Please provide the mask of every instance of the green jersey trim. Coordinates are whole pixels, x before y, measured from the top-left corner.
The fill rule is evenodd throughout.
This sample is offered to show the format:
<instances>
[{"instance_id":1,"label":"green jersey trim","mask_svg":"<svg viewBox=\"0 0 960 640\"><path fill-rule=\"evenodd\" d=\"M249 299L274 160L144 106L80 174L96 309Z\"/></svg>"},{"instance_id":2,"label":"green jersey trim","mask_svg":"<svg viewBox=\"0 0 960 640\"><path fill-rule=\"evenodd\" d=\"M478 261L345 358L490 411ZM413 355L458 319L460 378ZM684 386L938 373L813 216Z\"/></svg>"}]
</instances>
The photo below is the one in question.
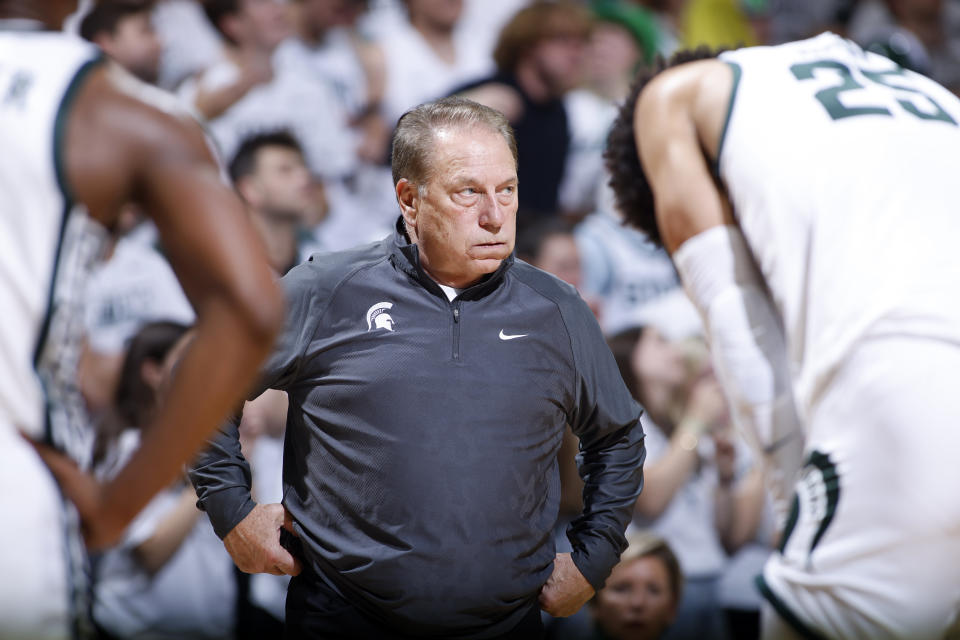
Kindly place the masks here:
<instances>
[{"instance_id":1,"label":"green jersey trim","mask_svg":"<svg viewBox=\"0 0 960 640\"><path fill-rule=\"evenodd\" d=\"M53 155L56 177L59 188L69 207L74 200L68 184L63 151L68 116L74 101L80 88L90 73L106 60L101 53L99 54L86 62L78 69L67 88L59 105L55 119L53 139Z\"/></svg>"},{"instance_id":2,"label":"green jersey trim","mask_svg":"<svg viewBox=\"0 0 960 640\"><path fill-rule=\"evenodd\" d=\"M718 176L720 162L736 99L742 74L742 70L739 64L735 62L727 60L723 60L730 68L733 74L733 80L725 119L718 143L715 163Z\"/></svg>"},{"instance_id":3,"label":"green jersey trim","mask_svg":"<svg viewBox=\"0 0 960 640\"><path fill-rule=\"evenodd\" d=\"M761 594L771 605L785 622L799 634L803 637L814 640L826 640L826 636L819 633L811 628L798 617L782 599L773 592L767 583L763 575L756 575L755 583Z\"/></svg>"}]
</instances>

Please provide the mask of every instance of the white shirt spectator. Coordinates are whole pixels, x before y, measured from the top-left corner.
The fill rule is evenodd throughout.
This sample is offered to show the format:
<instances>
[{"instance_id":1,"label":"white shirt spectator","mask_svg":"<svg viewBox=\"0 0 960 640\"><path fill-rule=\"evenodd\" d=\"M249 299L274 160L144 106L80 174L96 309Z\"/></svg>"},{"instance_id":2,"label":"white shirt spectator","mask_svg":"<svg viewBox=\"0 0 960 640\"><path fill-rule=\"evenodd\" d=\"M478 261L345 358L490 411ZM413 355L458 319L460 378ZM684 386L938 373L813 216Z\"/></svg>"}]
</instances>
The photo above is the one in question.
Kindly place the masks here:
<instances>
[{"instance_id":1,"label":"white shirt spectator","mask_svg":"<svg viewBox=\"0 0 960 640\"><path fill-rule=\"evenodd\" d=\"M193 324L195 314L168 262L152 247L131 238L122 238L118 243L111 258L94 269L87 284L85 312L85 327L90 347L97 352L107 354L119 353L124 349L126 341L142 326L149 322L165 320L187 324Z\"/></svg>"},{"instance_id":2,"label":"white shirt spectator","mask_svg":"<svg viewBox=\"0 0 960 640\"><path fill-rule=\"evenodd\" d=\"M726 562L726 555L715 526L715 492L717 484L717 471L712 459L712 439L700 438L702 464L677 491L667 507L659 517L651 520L635 515L632 525L651 530L666 539L676 554L685 576L690 577L718 576L724 569ZM646 435L645 444L647 453L646 464L652 464L668 451L669 440L659 427L644 414L640 420Z\"/></svg>"},{"instance_id":3,"label":"white shirt spectator","mask_svg":"<svg viewBox=\"0 0 960 640\"><path fill-rule=\"evenodd\" d=\"M493 64L489 51L483 51L481 44L464 37L459 30L454 37L456 59L453 64L448 64L435 53L416 29L407 22L403 22L377 40L383 50L386 64L386 84L383 105L383 113L387 123L393 126L404 112L421 103L447 95L459 85L493 72Z\"/></svg>"},{"instance_id":4,"label":"white shirt spectator","mask_svg":"<svg viewBox=\"0 0 960 640\"><path fill-rule=\"evenodd\" d=\"M104 553L95 563L94 620L114 636L138 640L195 639L224 639L232 637L235 617L236 586L232 561L204 514L199 515L193 528L167 563L155 575L150 575L135 559L133 549L154 535L158 525L179 502L182 488L171 488L157 495L130 525L120 545ZM119 446L121 459L131 454L138 444L139 433L131 429L123 434Z\"/></svg>"},{"instance_id":5,"label":"white shirt spectator","mask_svg":"<svg viewBox=\"0 0 960 640\"><path fill-rule=\"evenodd\" d=\"M583 292L599 300L601 305L601 326L605 334L612 335L631 327L653 325L672 340L702 334L702 325L698 314L682 288L675 270L666 253L652 244L642 233L624 225L611 211L611 207L602 207L599 211L588 216L575 230L575 239L580 253L583 272ZM601 193L609 196L609 188L604 188Z\"/></svg>"},{"instance_id":6,"label":"white shirt spectator","mask_svg":"<svg viewBox=\"0 0 960 640\"><path fill-rule=\"evenodd\" d=\"M223 48L221 38L207 18L199 2L195 0L162 0L155 5L152 15L153 25L163 46L158 84L162 88L172 90L186 78L216 64L222 57Z\"/></svg>"},{"instance_id":7,"label":"white shirt spectator","mask_svg":"<svg viewBox=\"0 0 960 640\"><path fill-rule=\"evenodd\" d=\"M274 55L275 65L279 68L301 68L311 72L315 78L327 84L338 101L350 116L355 116L368 104L368 88L366 78L366 71L358 55L349 31L344 28L333 28L325 34L321 45L312 47L299 38L290 38L281 44Z\"/></svg>"},{"instance_id":8,"label":"white shirt spectator","mask_svg":"<svg viewBox=\"0 0 960 640\"><path fill-rule=\"evenodd\" d=\"M347 124L347 117L329 87L314 79L300 67L288 68L275 64L273 80L252 88L223 114L207 122L207 129L217 146L221 159L227 164L242 142L251 135L284 129L292 133L303 146L307 163L313 173L326 180L342 179L352 172L356 163L354 138ZM198 90L214 91L234 83L240 75L240 68L231 61L224 59L197 77L187 80L177 92L186 105L194 106Z\"/></svg>"}]
</instances>

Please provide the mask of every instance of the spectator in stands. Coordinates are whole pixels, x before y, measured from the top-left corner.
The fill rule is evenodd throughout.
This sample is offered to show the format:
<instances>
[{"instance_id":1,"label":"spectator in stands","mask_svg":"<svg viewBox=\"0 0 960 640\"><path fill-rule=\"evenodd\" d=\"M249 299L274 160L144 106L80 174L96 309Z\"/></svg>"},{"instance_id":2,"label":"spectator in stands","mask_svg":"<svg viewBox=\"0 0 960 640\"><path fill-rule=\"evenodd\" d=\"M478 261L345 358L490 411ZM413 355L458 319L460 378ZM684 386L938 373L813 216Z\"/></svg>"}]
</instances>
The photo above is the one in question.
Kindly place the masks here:
<instances>
[{"instance_id":1,"label":"spectator in stands","mask_svg":"<svg viewBox=\"0 0 960 640\"><path fill-rule=\"evenodd\" d=\"M352 209L372 226L377 228L371 231L372 238L356 238L357 240L378 239L390 230L395 214L396 206L393 198L387 163L390 137L395 121L388 122L383 110L387 68L382 48L376 41L360 34L357 25L365 10L365 3L357 0L298 0L292 4L297 35L284 43L277 51L276 63L291 68L303 69L300 73L330 87L345 121L345 130L351 141L354 163L350 170L350 180L344 186L353 197ZM336 228L339 221L331 219L326 226ZM415 89L421 87L423 80L419 79L412 85ZM356 219L347 221L348 225L357 226ZM330 249L346 247L333 244Z\"/></svg>"},{"instance_id":2,"label":"spectator in stands","mask_svg":"<svg viewBox=\"0 0 960 640\"><path fill-rule=\"evenodd\" d=\"M635 0L637 4L653 12L655 22L658 28L657 45L657 53L666 57L670 56L674 52L682 45L685 17L690 0Z\"/></svg>"},{"instance_id":3,"label":"spectator in stands","mask_svg":"<svg viewBox=\"0 0 960 640\"><path fill-rule=\"evenodd\" d=\"M850 19L849 36L865 48L882 54L892 59L902 66L928 76L955 92L960 94L960 6L955 2L940 0L863 0L855 5Z\"/></svg>"},{"instance_id":4,"label":"spectator in stands","mask_svg":"<svg viewBox=\"0 0 960 640\"><path fill-rule=\"evenodd\" d=\"M593 4L594 25L587 48L585 77L583 85L566 94L564 100L567 113L571 140L559 197L562 208L580 218L595 211L601 206L608 180L602 156L607 134L616 114L616 105L625 99L638 66L654 57L658 33L652 12L619 0L604 0Z\"/></svg>"},{"instance_id":5,"label":"spectator in stands","mask_svg":"<svg viewBox=\"0 0 960 640\"><path fill-rule=\"evenodd\" d=\"M665 540L649 532L633 531L628 534L628 546L603 589L599 591L591 602L590 610L596 623L594 640L655 640L661 638L676 618L683 589L683 578L676 555Z\"/></svg>"},{"instance_id":6,"label":"spectator in stands","mask_svg":"<svg viewBox=\"0 0 960 640\"><path fill-rule=\"evenodd\" d=\"M87 40L97 44L106 54L139 79L150 84L155 84L158 80L161 46L151 22L152 0L103 0L93 6L91 10L83 19L80 26L80 35Z\"/></svg>"},{"instance_id":7,"label":"spectator in stands","mask_svg":"<svg viewBox=\"0 0 960 640\"><path fill-rule=\"evenodd\" d=\"M405 0L408 21L397 22L395 28L379 37L378 43L382 49L386 65L385 91L382 112L387 124L392 128L403 113L418 104L446 95L459 85L488 73L492 67L488 52L467 47L467 41L460 40L456 28L463 12L463 0Z\"/></svg>"},{"instance_id":8,"label":"spectator in stands","mask_svg":"<svg viewBox=\"0 0 960 640\"><path fill-rule=\"evenodd\" d=\"M290 69L273 63L273 54L281 42L293 33L286 5L278 0L207 0L204 5L207 16L226 41L225 56L220 63L185 83L179 91L181 98L206 120L208 128L225 162L235 154L242 140L256 133L286 129L295 135L304 147L305 155L312 172L326 181L345 180L355 164L353 147L350 139L345 115L339 108L330 88L303 73L302 69Z\"/></svg>"},{"instance_id":9,"label":"spectator in stands","mask_svg":"<svg viewBox=\"0 0 960 640\"><path fill-rule=\"evenodd\" d=\"M355 27L360 12L356 9L366 3L356 0L297 0L292 4L296 37L288 39L277 51L278 65L302 65L308 73L332 87L357 136L358 159L381 164L385 162L393 123L387 124L380 111L384 95L386 70L383 52L379 45L360 35Z\"/></svg>"},{"instance_id":10,"label":"spectator in stands","mask_svg":"<svg viewBox=\"0 0 960 640\"><path fill-rule=\"evenodd\" d=\"M93 617L103 636L109 638L184 638L227 639L233 636L236 591L231 560L219 543L208 520L196 507L196 494L184 477L158 494L132 522L119 545L93 558ZM117 410L129 428L116 443L112 456L100 470L108 476L126 461L139 444L141 430L151 423L151 417L164 394L172 370L185 343L183 338L188 327L174 323L160 322L146 325L130 340L116 397Z\"/></svg>"},{"instance_id":11,"label":"spectator in stands","mask_svg":"<svg viewBox=\"0 0 960 640\"><path fill-rule=\"evenodd\" d=\"M518 235L516 249L517 257L561 279L579 290L582 279L581 266L577 247L573 237L573 226L560 219L550 218L531 226Z\"/></svg>"},{"instance_id":12,"label":"spectator in stands","mask_svg":"<svg viewBox=\"0 0 960 640\"><path fill-rule=\"evenodd\" d=\"M613 207L612 191L606 187L599 192L601 196L597 210L576 226L575 235L581 259L584 293L596 299L603 310L601 325L606 335L611 336L637 326L655 325L663 331L668 331L670 339L680 339L701 333L702 327L699 316L680 285L675 269L665 251L651 243L645 234L623 224L621 215Z\"/></svg>"},{"instance_id":13,"label":"spectator in stands","mask_svg":"<svg viewBox=\"0 0 960 640\"><path fill-rule=\"evenodd\" d=\"M312 178L304 160L302 150L296 139L289 132L279 131L255 135L243 141L229 166L229 172L235 188L247 206L254 224L265 244L269 261L278 274L282 275L299 262L298 239L301 228L315 225L322 218L324 206L321 191Z\"/></svg>"},{"instance_id":14,"label":"spectator in stands","mask_svg":"<svg viewBox=\"0 0 960 640\"><path fill-rule=\"evenodd\" d=\"M156 0L152 16L153 25L162 44L158 85L166 90L174 90L187 78L200 73L219 62L224 54L224 44L220 35L210 23L206 16L199 0Z\"/></svg>"},{"instance_id":15,"label":"spectator in stands","mask_svg":"<svg viewBox=\"0 0 960 640\"><path fill-rule=\"evenodd\" d=\"M519 11L501 32L494 54L497 69L494 74L458 88L458 93L499 110L506 115L514 129L521 157L519 171L524 187L520 192L519 230L539 217L554 216L559 209L559 192L570 144L568 117L562 98L581 82L591 21L588 10L571 2L551 2L539 1Z\"/></svg>"},{"instance_id":16,"label":"spectator in stands","mask_svg":"<svg viewBox=\"0 0 960 640\"><path fill-rule=\"evenodd\" d=\"M739 530L746 521L747 504L759 511L763 503L754 501L755 493L744 494L734 471L737 451L731 439L727 407L718 384L709 370L706 349L702 342L690 341L680 344L666 339L654 326L628 330L608 340L625 381L647 411L642 422L648 435L649 458L645 470L646 488L636 505L634 524L662 535L678 555L686 584L677 619L668 638L725 638L726 627L718 600L717 586L726 566L727 554L754 536L758 515L752 518L754 530ZM758 479L749 483L753 491L763 491Z\"/></svg>"}]
</instances>

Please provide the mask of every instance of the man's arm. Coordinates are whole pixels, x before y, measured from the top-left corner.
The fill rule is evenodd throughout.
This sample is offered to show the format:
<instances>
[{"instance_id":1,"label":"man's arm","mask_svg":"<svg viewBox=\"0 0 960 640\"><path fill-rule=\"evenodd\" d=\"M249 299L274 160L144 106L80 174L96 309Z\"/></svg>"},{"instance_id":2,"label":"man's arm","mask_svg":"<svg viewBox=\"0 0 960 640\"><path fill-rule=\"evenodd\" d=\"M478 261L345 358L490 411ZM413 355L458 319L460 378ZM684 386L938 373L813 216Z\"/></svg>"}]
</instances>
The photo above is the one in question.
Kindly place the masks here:
<instances>
[{"instance_id":1,"label":"man's arm","mask_svg":"<svg viewBox=\"0 0 960 640\"><path fill-rule=\"evenodd\" d=\"M635 121L640 158L653 190L658 226L688 294L701 313L717 373L737 425L771 469L771 488L779 518L784 518L795 475L801 463L804 442L793 399L784 337L780 320L759 271L732 214L730 203L711 175L704 151L716 158L730 95L732 72L723 62L711 61L684 65L665 73L644 90L638 103Z\"/></svg>"},{"instance_id":2,"label":"man's arm","mask_svg":"<svg viewBox=\"0 0 960 640\"><path fill-rule=\"evenodd\" d=\"M641 411L624 384L613 357L591 312L583 301L578 300L564 315L574 353L576 390L574 406L568 417L571 428L580 441L579 472L584 482L582 514L571 523L567 533L574 551L570 554L559 554L554 572L541 594L541 604L552 615L571 615L595 592L599 591L626 546L625 530L632 518L635 503L642 485L645 450L643 442L644 435L639 422Z\"/></svg>"},{"instance_id":3,"label":"man's arm","mask_svg":"<svg viewBox=\"0 0 960 640\"><path fill-rule=\"evenodd\" d=\"M299 564L279 543L280 528L286 528L292 532L292 524L284 508L278 504L256 504L251 497L251 470L241 451L239 428L241 417L238 413L223 424L209 444L197 457L189 471L190 479L197 491L199 506L207 513L216 532L240 569L249 573L295 574L299 572ZM261 369L260 376L250 397L255 398L269 388L286 390L297 383L302 357L313 337L313 330L322 311L317 308L326 298L316 294L317 273L313 265L308 263L294 268L281 280L287 302L286 322L272 354Z\"/></svg>"},{"instance_id":4,"label":"man's arm","mask_svg":"<svg viewBox=\"0 0 960 640\"><path fill-rule=\"evenodd\" d=\"M154 494L171 483L225 415L234 408L247 391L280 326L282 309L281 294L270 273L263 251L237 197L222 182L199 127L154 108L120 91L102 67L80 86L66 125L62 176L74 199L86 205L92 216L111 227L122 203L138 201L155 221L172 264L197 313L196 336L181 361L166 398L140 446L123 469L108 484L96 484L49 450L40 450L82 515L88 545L97 548L117 540L124 528Z\"/></svg>"}]
</instances>

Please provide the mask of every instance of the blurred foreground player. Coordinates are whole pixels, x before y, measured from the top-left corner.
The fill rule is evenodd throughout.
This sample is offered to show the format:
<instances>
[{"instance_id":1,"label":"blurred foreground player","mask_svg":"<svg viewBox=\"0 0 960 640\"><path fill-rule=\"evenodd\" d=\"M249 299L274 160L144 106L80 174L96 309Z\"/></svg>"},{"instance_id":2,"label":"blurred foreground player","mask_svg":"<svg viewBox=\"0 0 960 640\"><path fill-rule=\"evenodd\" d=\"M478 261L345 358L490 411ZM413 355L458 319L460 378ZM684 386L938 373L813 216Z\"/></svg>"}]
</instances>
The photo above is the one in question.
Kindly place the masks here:
<instances>
[{"instance_id":1,"label":"blurred foreground player","mask_svg":"<svg viewBox=\"0 0 960 640\"><path fill-rule=\"evenodd\" d=\"M941 636L960 606L960 502L953 497L960 475L954 452L960 444L960 406L953 381L960 362L960 308L955 291L960 278L956 177L960 171L960 101L939 85L829 33L812 39L771 48L750 48L721 54L718 60L673 61L669 70L641 77L610 136L607 156L619 205L632 222L666 246L706 324L717 371L737 420L776 468L775 487L781 500L795 491L780 545L757 583L771 607L764 620L764 637L808 637L932 638Z\"/></svg>"},{"instance_id":2,"label":"blurred foreground player","mask_svg":"<svg viewBox=\"0 0 960 640\"><path fill-rule=\"evenodd\" d=\"M221 182L199 127L149 105L133 95L141 86L121 70L101 62L95 47L73 36L52 32L77 5L69 1L22 2L0 0L0 194L0 308L4 312L0 333L0 510L4 515L0 536L0 638L67 637L72 615L67 550L71 540L60 490L76 503L87 544L99 548L115 540L152 495L169 484L213 428L243 396L280 323L281 298L239 201ZM61 310L70 308L79 291L73 253L63 248L67 230L84 217L79 204L101 225L110 229L126 201L141 203L156 222L165 248L198 314L197 339L183 359L169 396L139 450L110 484L97 484L60 450L84 458L78 436L50 418L56 407L54 386L69 380L63 372L51 373L78 349L78 339ZM59 481L59 489L41 459L41 454ZM88 244L86 235L74 247Z\"/></svg>"}]
</instances>

